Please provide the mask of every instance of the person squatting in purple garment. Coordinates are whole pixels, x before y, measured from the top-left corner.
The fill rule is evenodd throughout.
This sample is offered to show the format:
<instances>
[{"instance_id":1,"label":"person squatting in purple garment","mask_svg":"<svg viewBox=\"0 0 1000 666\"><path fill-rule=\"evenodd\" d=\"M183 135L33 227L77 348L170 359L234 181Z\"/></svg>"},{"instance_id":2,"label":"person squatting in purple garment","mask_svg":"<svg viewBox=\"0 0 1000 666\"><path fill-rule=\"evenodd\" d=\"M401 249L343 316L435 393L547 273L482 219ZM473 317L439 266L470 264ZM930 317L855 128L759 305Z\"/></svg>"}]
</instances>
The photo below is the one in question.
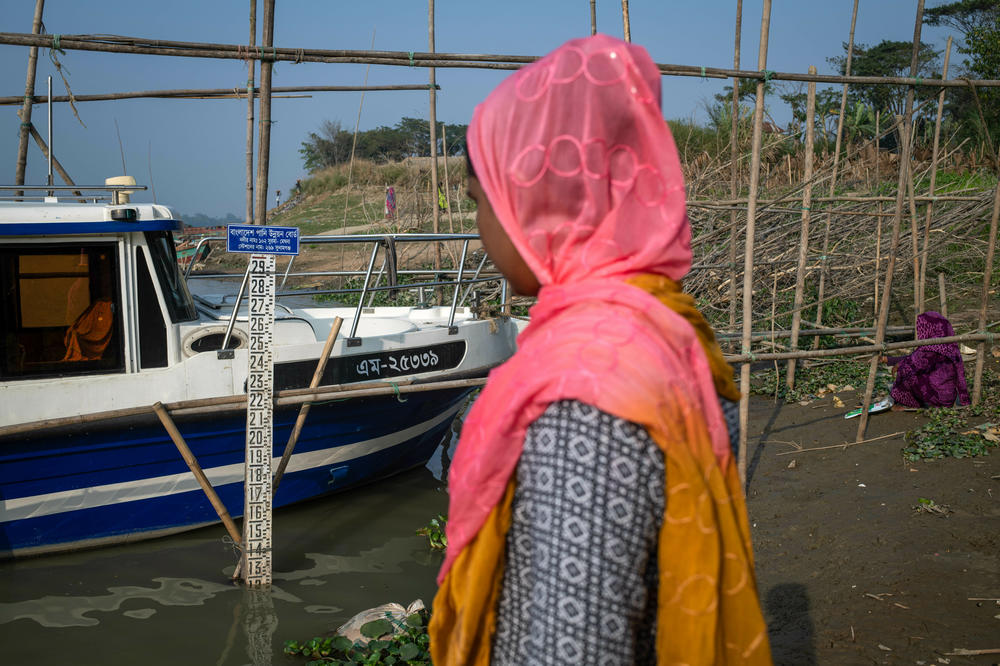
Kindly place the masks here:
<instances>
[{"instance_id":1,"label":"person squatting in purple garment","mask_svg":"<svg viewBox=\"0 0 1000 666\"><path fill-rule=\"evenodd\" d=\"M889 394L895 403L907 407L950 407L956 405L968 405L970 401L961 354L957 343L946 343L919 347L909 355L894 357L883 357L883 361L895 369L895 379ZM937 312L929 311L918 316L916 323L917 336L919 340L955 336L954 330L948 319Z\"/></svg>"}]
</instances>

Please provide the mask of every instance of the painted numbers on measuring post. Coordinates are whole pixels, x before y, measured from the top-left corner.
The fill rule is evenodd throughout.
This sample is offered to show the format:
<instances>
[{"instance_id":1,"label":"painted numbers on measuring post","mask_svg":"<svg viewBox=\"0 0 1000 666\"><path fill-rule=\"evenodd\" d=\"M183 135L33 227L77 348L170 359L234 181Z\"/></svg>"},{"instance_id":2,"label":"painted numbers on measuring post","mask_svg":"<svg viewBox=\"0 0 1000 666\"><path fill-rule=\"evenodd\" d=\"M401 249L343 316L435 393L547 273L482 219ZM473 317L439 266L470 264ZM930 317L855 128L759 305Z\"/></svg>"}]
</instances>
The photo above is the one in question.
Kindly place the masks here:
<instances>
[{"instance_id":1,"label":"painted numbers on measuring post","mask_svg":"<svg viewBox=\"0 0 1000 666\"><path fill-rule=\"evenodd\" d=\"M275 258L273 254L254 254L250 256L249 279L249 356L247 384L247 418L245 472L245 494L243 532L244 558L242 570L245 582L250 586L270 586L272 579L272 489L273 375L272 338L275 296Z\"/></svg>"}]
</instances>

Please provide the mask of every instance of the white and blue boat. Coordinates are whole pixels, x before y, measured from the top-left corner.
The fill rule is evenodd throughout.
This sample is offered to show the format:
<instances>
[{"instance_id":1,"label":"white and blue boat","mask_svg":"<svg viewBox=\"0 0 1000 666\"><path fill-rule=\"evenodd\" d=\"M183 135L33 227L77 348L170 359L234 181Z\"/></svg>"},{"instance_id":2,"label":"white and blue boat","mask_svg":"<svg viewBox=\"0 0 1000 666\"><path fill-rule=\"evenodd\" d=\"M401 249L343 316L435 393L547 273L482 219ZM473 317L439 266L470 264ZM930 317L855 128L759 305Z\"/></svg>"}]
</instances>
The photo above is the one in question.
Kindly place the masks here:
<instances>
[{"instance_id":1,"label":"white and blue boat","mask_svg":"<svg viewBox=\"0 0 1000 666\"><path fill-rule=\"evenodd\" d=\"M173 237L181 223L166 205L131 203L114 187L102 188L113 200L84 203L74 194L0 203L0 557L14 557L151 538L218 522L216 513L151 408L157 402L165 406L231 516L242 514L248 365L246 310L236 297L193 296L178 268ZM439 237L404 235L303 238L301 243L360 242L373 249L357 307L277 306L273 334L274 385L273 452L276 467L302 403L313 404L273 503L276 508L338 491L424 464L442 441L473 388L461 380L483 377L514 352L517 328L510 318L480 318L460 302L484 276L462 274L471 235L453 235L463 251L461 265L450 273L449 305L362 307L373 290L400 289L395 246ZM317 391L307 388L335 316L345 320ZM333 391L371 385L370 394L340 399ZM429 390L402 394L385 387L422 384ZM378 252L383 254L384 287L373 278ZM430 293L437 283L405 286Z\"/></svg>"}]
</instances>

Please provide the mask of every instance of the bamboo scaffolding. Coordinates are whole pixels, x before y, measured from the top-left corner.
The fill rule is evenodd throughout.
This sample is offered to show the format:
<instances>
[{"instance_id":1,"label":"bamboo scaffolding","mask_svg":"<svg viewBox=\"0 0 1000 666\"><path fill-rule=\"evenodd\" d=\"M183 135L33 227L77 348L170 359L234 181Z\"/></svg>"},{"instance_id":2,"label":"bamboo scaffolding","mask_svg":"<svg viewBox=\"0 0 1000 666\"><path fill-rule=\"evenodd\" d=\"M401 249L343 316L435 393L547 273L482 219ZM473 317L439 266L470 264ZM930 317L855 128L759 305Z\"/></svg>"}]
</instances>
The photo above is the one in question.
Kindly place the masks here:
<instances>
[{"instance_id":1,"label":"bamboo scaffolding","mask_svg":"<svg viewBox=\"0 0 1000 666\"><path fill-rule=\"evenodd\" d=\"M53 48L54 38L59 40L57 46L63 50L71 50L236 60L254 59L270 62L307 62L373 64L406 67L512 69L539 60L539 56L489 54L427 53L400 51L332 50L265 46L250 52L244 45L153 40L129 36L65 35L35 35L28 33L0 32L0 44ZM701 78L771 80L860 85L894 85L923 86L930 89L957 87L1000 87L1000 80L968 79L936 80L932 83L917 77L851 76L744 70L658 63L660 74Z\"/></svg>"},{"instance_id":2,"label":"bamboo scaffolding","mask_svg":"<svg viewBox=\"0 0 1000 666\"><path fill-rule=\"evenodd\" d=\"M849 85L845 83L843 86L837 125L834 156L830 185L830 197L835 194L840 158L840 152L843 133L843 125ZM822 324L825 286L828 270L827 258L829 247L831 221L832 215L828 212L826 216L821 258L823 262L823 267L820 271L818 289L817 322ZM858 0L854 0L848 46L845 64L845 75L850 76L853 54L855 29L857 16ZM817 337L813 344L814 348L818 348L819 340Z\"/></svg>"},{"instance_id":3,"label":"bamboo scaffolding","mask_svg":"<svg viewBox=\"0 0 1000 666\"><path fill-rule=\"evenodd\" d=\"M254 97L252 93L257 91L254 84L256 65L256 60L247 60L248 75L247 86L247 117L246 140L246 189L245 214L246 224L253 224L254 220ZM254 47L256 40L256 16L257 0L250 0L249 19L249 33L248 50Z\"/></svg>"},{"instance_id":4,"label":"bamboo scaffolding","mask_svg":"<svg viewBox=\"0 0 1000 666\"><path fill-rule=\"evenodd\" d=\"M751 348L753 256L758 187L760 178L760 153L764 108L765 85L763 80L758 80L756 93L749 195L744 260L742 342L742 353L748 353ZM741 381L740 386L741 396L739 412L740 434L738 469L742 487L746 485L747 443L749 419L750 366L745 364L741 368ZM763 4L758 57L758 68L762 71L766 69L771 4L771 0L764 0Z\"/></svg>"},{"instance_id":5,"label":"bamboo scaffolding","mask_svg":"<svg viewBox=\"0 0 1000 666\"><path fill-rule=\"evenodd\" d=\"M988 241L988 248L986 254L978 322L980 333L985 333L987 311L989 303L990 290L998 227L998 218L1000 218L1000 181L995 189ZM985 342L981 342L977 347L977 352L973 383L972 404L977 406L981 400L982 386L982 378L986 353ZM1000 166L1000 154L997 154L996 163ZM1000 175L1000 168L997 173Z\"/></svg>"},{"instance_id":6,"label":"bamboo scaffolding","mask_svg":"<svg viewBox=\"0 0 1000 666\"><path fill-rule=\"evenodd\" d=\"M811 201L814 151L816 84L809 82L807 95L806 138L804 148L804 172L803 177L806 183L802 199L800 244L797 265L795 293L793 303L795 310L793 314L790 345L793 350L797 349L801 322L801 310L803 300L808 249ZM794 389L796 365L795 360L791 358L786 367L786 384L789 390ZM815 73L815 66L810 66L809 73ZM778 293L776 283L772 294ZM772 327L774 322L772 307ZM821 307L816 315L821 314ZM855 12L857 5L857 0L855 0Z\"/></svg>"},{"instance_id":7,"label":"bamboo scaffolding","mask_svg":"<svg viewBox=\"0 0 1000 666\"><path fill-rule=\"evenodd\" d=\"M29 128L31 127L31 117L37 67L38 46L29 48L29 57L24 96L20 101L22 107L18 114L21 122L19 133L18 151L16 164L15 185L23 185L26 171ZM41 31L44 0L36 0L32 26L32 34L38 35ZM15 196L21 196L24 192L18 191Z\"/></svg>"},{"instance_id":8,"label":"bamboo scaffolding","mask_svg":"<svg viewBox=\"0 0 1000 666\"><path fill-rule=\"evenodd\" d=\"M739 79L734 77L732 80L733 94L731 121L730 154L731 167L730 186L730 196L735 200L739 192L739 168L738 135L739 113ZM738 217L737 210L732 210L730 218L729 262L732 267L732 274L730 284L729 317L729 328L736 328L737 294L736 244L738 229ZM740 68L741 44L742 0L737 0L734 53L734 70Z\"/></svg>"},{"instance_id":9,"label":"bamboo scaffolding","mask_svg":"<svg viewBox=\"0 0 1000 666\"><path fill-rule=\"evenodd\" d=\"M926 209L923 239L923 248L921 256L919 271L919 287L918 312L924 311L926 274L929 238L932 221L933 209L933 201L927 204ZM939 94L932 149L932 157L928 190L928 195L933 197L935 189L940 141L940 135L945 95L943 88ZM948 36L942 70L942 79L947 79L952 43L952 37Z\"/></svg>"},{"instance_id":10,"label":"bamboo scaffolding","mask_svg":"<svg viewBox=\"0 0 1000 666\"><path fill-rule=\"evenodd\" d=\"M266 225L267 211L266 200L268 188L271 118L271 87L273 67L273 61L264 58L260 65L260 89L258 157L255 192L255 225ZM274 13L275 0L264 0L264 9L262 39L262 47L265 51L273 45Z\"/></svg>"},{"instance_id":11,"label":"bamboo scaffolding","mask_svg":"<svg viewBox=\"0 0 1000 666\"><path fill-rule=\"evenodd\" d=\"M896 204L891 243L878 319L875 345L882 345L888 318L893 277L899 246L901 221L910 155L913 107L915 90L911 86L907 92L905 111L903 122ZM871 403L878 364L878 355L873 355L871 361L862 404L862 409L859 419L856 441L864 439L869 415L868 410ZM911 75L915 76L918 69L918 57L924 4L924 0L918 0L914 32L911 62Z\"/></svg>"}]
</instances>

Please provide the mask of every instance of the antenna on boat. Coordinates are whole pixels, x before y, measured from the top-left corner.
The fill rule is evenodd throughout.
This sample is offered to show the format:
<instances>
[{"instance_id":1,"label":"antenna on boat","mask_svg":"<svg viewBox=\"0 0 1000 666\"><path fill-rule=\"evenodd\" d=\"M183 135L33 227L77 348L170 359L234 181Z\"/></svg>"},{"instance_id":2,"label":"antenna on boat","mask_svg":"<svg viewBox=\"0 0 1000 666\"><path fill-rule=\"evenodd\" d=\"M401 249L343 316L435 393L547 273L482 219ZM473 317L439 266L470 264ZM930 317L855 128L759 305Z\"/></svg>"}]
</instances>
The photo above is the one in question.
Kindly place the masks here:
<instances>
[{"instance_id":1,"label":"antenna on boat","mask_svg":"<svg viewBox=\"0 0 1000 666\"><path fill-rule=\"evenodd\" d=\"M53 134L52 95L52 78L50 74L47 78L47 105L48 127L48 164L47 185L53 186ZM54 193L50 191L46 194L51 197Z\"/></svg>"},{"instance_id":2,"label":"antenna on boat","mask_svg":"<svg viewBox=\"0 0 1000 666\"><path fill-rule=\"evenodd\" d=\"M127 175L127 170L125 162L124 152L118 122L116 117L114 121L116 129L116 132L119 144L123 168L123 175Z\"/></svg>"},{"instance_id":3,"label":"antenna on boat","mask_svg":"<svg viewBox=\"0 0 1000 666\"><path fill-rule=\"evenodd\" d=\"M152 172L151 165L151 141L149 139L147 149L147 163L151 188L152 190L153 202L156 203L157 201L155 190L155 185Z\"/></svg>"}]
</instances>

